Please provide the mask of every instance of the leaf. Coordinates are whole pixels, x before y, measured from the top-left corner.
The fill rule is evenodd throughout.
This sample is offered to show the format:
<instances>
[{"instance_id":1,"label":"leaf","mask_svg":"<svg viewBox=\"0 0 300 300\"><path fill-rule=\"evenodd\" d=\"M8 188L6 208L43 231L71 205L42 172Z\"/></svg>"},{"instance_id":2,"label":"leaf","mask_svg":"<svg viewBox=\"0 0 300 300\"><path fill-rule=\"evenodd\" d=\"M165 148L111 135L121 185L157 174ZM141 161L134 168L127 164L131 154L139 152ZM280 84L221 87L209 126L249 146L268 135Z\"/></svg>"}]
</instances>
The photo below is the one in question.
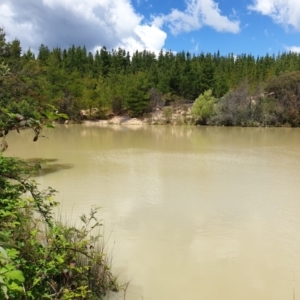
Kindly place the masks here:
<instances>
[{"instance_id":1,"label":"leaf","mask_svg":"<svg viewBox=\"0 0 300 300\"><path fill-rule=\"evenodd\" d=\"M7 112L8 114L8 109L2 108L0 108L1 111L6 114Z\"/></svg>"},{"instance_id":2,"label":"leaf","mask_svg":"<svg viewBox=\"0 0 300 300\"><path fill-rule=\"evenodd\" d=\"M23 120L19 122L19 126L24 127L26 124L26 120Z\"/></svg>"},{"instance_id":3,"label":"leaf","mask_svg":"<svg viewBox=\"0 0 300 300\"><path fill-rule=\"evenodd\" d=\"M5 284L4 286L4 282L1 282L4 280L1 280L2 279L0 275L0 277L0 285L2 290L4 294L6 299L8 299L8 294L7 293L8 289L7 288Z\"/></svg>"},{"instance_id":4,"label":"leaf","mask_svg":"<svg viewBox=\"0 0 300 300\"><path fill-rule=\"evenodd\" d=\"M20 115L21 114L16 114L14 117L18 120L20 121L24 119L24 116Z\"/></svg>"},{"instance_id":5,"label":"leaf","mask_svg":"<svg viewBox=\"0 0 300 300\"><path fill-rule=\"evenodd\" d=\"M51 119L55 118L55 114L54 113L50 111L47 111L43 114L45 115L47 119Z\"/></svg>"},{"instance_id":6,"label":"leaf","mask_svg":"<svg viewBox=\"0 0 300 300\"><path fill-rule=\"evenodd\" d=\"M7 259L8 257L7 253L4 248L0 246L0 253L1 253L3 257Z\"/></svg>"},{"instance_id":7,"label":"leaf","mask_svg":"<svg viewBox=\"0 0 300 300\"><path fill-rule=\"evenodd\" d=\"M60 113L56 115L58 116L58 117L66 119L69 119L68 115L63 113Z\"/></svg>"},{"instance_id":8,"label":"leaf","mask_svg":"<svg viewBox=\"0 0 300 300\"><path fill-rule=\"evenodd\" d=\"M6 116L10 116L8 117L12 119L15 118L16 115L12 113L7 113L9 112L5 113L8 115Z\"/></svg>"},{"instance_id":9,"label":"leaf","mask_svg":"<svg viewBox=\"0 0 300 300\"><path fill-rule=\"evenodd\" d=\"M38 135L35 135L34 140L33 138L33 142L36 142L38 139Z\"/></svg>"},{"instance_id":10,"label":"leaf","mask_svg":"<svg viewBox=\"0 0 300 300\"><path fill-rule=\"evenodd\" d=\"M0 240L7 241L12 241L12 239L6 235L4 233L0 232Z\"/></svg>"},{"instance_id":11,"label":"leaf","mask_svg":"<svg viewBox=\"0 0 300 300\"><path fill-rule=\"evenodd\" d=\"M7 249L7 253L9 258L11 259L15 259L19 254L20 252L16 249L20 249L16 247L14 248Z\"/></svg>"},{"instance_id":12,"label":"leaf","mask_svg":"<svg viewBox=\"0 0 300 300\"><path fill-rule=\"evenodd\" d=\"M15 270L11 271L7 272L6 271L5 276L13 280L16 280L22 283L23 281L24 283L25 279L22 272L19 270Z\"/></svg>"},{"instance_id":13,"label":"leaf","mask_svg":"<svg viewBox=\"0 0 300 300\"><path fill-rule=\"evenodd\" d=\"M26 125L30 127L34 124L34 121L31 119L30 119L26 121Z\"/></svg>"},{"instance_id":14,"label":"leaf","mask_svg":"<svg viewBox=\"0 0 300 300\"><path fill-rule=\"evenodd\" d=\"M40 125L41 124L39 120L31 118L30 118L33 122L35 124Z\"/></svg>"}]
</instances>

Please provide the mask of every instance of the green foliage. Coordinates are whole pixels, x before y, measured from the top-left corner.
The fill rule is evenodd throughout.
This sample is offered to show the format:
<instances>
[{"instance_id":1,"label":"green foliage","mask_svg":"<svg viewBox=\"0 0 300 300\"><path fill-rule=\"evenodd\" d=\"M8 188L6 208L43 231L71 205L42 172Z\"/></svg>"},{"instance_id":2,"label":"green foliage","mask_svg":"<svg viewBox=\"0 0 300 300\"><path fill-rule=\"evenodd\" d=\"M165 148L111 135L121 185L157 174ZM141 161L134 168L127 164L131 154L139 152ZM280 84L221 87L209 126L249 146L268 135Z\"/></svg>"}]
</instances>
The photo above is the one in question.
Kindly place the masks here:
<instances>
[{"instance_id":1,"label":"green foliage","mask_svg":"<svg viewBox=\"0 0 300 300\"><path fill-rule=\"evenodd\" d=\"M11 42L6 41L4 30L0 28L0 107L5 108L13 113L22 115L26 118L38 118L42 111L47 110L47 105L51 104L74 120L79 121L82 116L80 110L98 112L83 115L87 118L107 118L113 115L126 114L132 117L141 117L155 108L172 105L179 99L182 106L189 103L208 90L213 90L212 95L220 100L216 102L217 117L197 119L201 123L212 122L216 124L248 126L254 124L279 126L285 124L300 126L300 110L298 101L297 74L300 70L300 54L291 52L270 56L258 57L248 54L235 55L231 54L225 55L206 53L195 55L183 51L175 54L171 51L161 52L157 55L149 51L137 51L131 55L123 49L114 49L110 51L104 47L93 54L83 46L72 46L67 49L55 48L51 50L45 45L40 46L37 59L30 50L22 53L20 43L17 39ZM248 85L245 100L241 98L241 88L246 81ZM257 87L266 84L266 92L256 93ZM253 102L249 101L250 97L254 97ZM273 92L275 96L268 97ZM270 101L263 98L270 98Z\"/></svg>"},{"instance_id":2,"label":"green foliage","mask_svg":"<svg viewBox=\"0 0 300 300\"><path fill-rule=\"evenodd\" d=\"M5 76L9 75L10 71L9 67L3 62L1 62L0 65L0 80Z\"/></svg>"},{"instance_id":3,"label":"green foliage","mask_svg":"<svg viewBox=\"0 0 300 300\"><path fill-rule=\"evenodd\" d=\"M88 216L84 215L81 218L82 226L73 226L54 219L53 214L53 208L59 204L52 199L56 191L51 188L43 191L38 190L38 185L27 177L39 166L32 166L21 160L10 158L6 158L0 155L0 250L0 296L9 299L96 299L102 299L108 290L118 291L119 287L115 278L112 274L104 252L103 239L100 230L101 224L97 218L97 209L92 209Z\"/></svg>"},{"instance_id":4,"label":"green foliage","mask_svg":"<svg viewBox=\"0 0 300 300\"><path fill-rule=\"evenodd\" d=\"M150 87L145 74L139 72L138 74L127 76L126 84L126 88L124 96L127 110L130 117L140 117L149 110L149 106L150 94L149 93Z\"/></svg>"},{"instance_id":5,"label":"green foliage","mask_svg":"<svg viewBox=\"0 0 300 300\"><path fill-rule=\"evenodd\" d=\"M218 101L216 111L217 109L217 115L215 119L216 123L220 125L231 126L240 126L245 124L251 115L251 101L249 93L249 87L246 85L242 85L237 88L228 92L227 94Z\"/></svg>"},{"instance_id":6,"label":"green foliage","mask_svg":"<svg viewBox=\"0 0 300 300\"><path fill-rule=\"evenodd\" d=\"M196 123L203 124L207 124L209 118L210 118L214 115L215 111L214 105L216 100L212 95L212 90L207 90L197 98L193 104L192 109L192 114L196 119Z\"/></svg>"},{"instance_id":7,"label":"green foliage","mask_svg":"<svg viewBox=\"0 0 300 300\"><path fill-rule=\"evenodd\" d=\"M290 72L279 75L281 76L271 78L268 82L266 86L266 90L268 94L272 96L276 101L276 106L274 112L278 123L283 124L288 123L293 126L300 126L300 72Z\"/></svg>"},{"instance_id":8,"label":"green foliage","mask_svg":"<svg viewBox=\"0 0 300 300\"><path fill-rule=\"evenodd\" d=\"M13 260L19 255L19 251L15 249L16 247L13 241L4 234L0 232L0 289L4 295L5 299L9 299L8 291L13 291L17 294L21 294L23 289L22 288L22 284L25 280L22 271L18 270L16 265Z\"/></svg>"}]
</instances>

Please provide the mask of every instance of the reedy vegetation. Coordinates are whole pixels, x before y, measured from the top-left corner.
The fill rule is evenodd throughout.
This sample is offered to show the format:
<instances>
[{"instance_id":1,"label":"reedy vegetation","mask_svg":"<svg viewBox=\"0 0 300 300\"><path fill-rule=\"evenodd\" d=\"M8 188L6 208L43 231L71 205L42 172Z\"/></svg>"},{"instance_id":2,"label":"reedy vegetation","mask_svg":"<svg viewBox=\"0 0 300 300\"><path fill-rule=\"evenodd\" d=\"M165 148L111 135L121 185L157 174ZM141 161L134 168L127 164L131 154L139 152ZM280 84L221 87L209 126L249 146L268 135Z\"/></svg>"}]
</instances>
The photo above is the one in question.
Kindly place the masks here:
<instances>
[{"instance_id":1,"label":"reedy vegetation","mask_svg":"<svg viewBox=\"0 0 300 300\"><path fill-rule=\"evenodd\" d=\"M192 55L188 52L182 52L175 54L171 51L161 52L157 55L148 51L136 51L132 56L123 49L108 50L104 47L94 54L90 52L83 46L73 46L68 49L55 48L50 50L47 46L41 44L37 57L29 50L22 55L20 43L17 39L7 44L3 28L0 32L0 84L2 91L0 98L0 106L8 108L12 112L31 118L33 113L38 113L47 104L51 104L74 120L80 121L80 109L99 108L93 118L107 118L115 114L127 114L132 117L142 117L157 107L162 108L171 104L191 103L200 95L210 89L215 100L214 108L203 123L222 125L263 126L268 125L279 126L284 125L299 126L299 87L300 54L290 52L259 57L248 54L235 55L231 54L224 56L219 53ZM1 72L9 75L3 77ZM201 119L200 115L195 119ZM294 84L290 84L290 79Z\"/></svg>"}]
</instances>

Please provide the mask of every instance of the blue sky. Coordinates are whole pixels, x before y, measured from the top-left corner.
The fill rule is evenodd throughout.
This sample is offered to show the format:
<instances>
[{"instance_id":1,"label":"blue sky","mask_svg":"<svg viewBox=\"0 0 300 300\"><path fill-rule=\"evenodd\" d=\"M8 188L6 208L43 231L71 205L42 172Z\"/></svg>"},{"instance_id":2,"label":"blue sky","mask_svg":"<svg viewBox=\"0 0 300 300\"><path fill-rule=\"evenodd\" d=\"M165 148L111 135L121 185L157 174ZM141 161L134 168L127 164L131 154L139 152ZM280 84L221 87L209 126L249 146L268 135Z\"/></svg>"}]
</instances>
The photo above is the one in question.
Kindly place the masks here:
<instances>
[{"instance_id":1,"label":"blue sky","mask_svg":"<svg viewBox=\"0 0 300 300\"><path fill-rule=\"evenodd\" d=\"M220 51L223 56L232 53L236 55L244 53L263 56L267 53L276 55L280 52L291 51L300 52L300 0L235 0L231 1L221 0L117 0L0 0L0 25L6 29L8 41L16 38L20 39L24 52L30 47L35 53L42 43L50 47L59 47L64 48L73 45L85 45L91 52L105 45L109 49L121 47L131 51L146 49L158 53L160 49L178 52L184 50L195 54Z\"/></svg>"}]
</instances>

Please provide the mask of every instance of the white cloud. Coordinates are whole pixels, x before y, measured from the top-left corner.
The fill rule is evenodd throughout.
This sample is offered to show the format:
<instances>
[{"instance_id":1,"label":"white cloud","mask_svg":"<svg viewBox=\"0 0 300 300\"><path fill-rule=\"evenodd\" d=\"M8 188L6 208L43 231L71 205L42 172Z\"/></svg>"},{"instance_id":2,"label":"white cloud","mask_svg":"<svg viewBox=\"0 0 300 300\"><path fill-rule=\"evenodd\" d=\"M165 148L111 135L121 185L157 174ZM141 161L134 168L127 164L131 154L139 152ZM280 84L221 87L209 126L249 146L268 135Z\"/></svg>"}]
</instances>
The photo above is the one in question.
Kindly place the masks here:
<instances>
[{"instance_id":1,"label":"white cloud","mask_svg":"<svg viewBox=\"0 0 300 300\"><path fill-rule=\"evenodd\" d=\"M158 53L164 46L167 36L162 26L167 25L173 35L200 29L204 26L209 26L220 32L228 32L237 33L240 29L240 24L235 15L236 11L232 10L233 16L223 16L215 0L186 0L186 9L182 11L175 9L171 10L169 14L160 14L153 16L151 22L147 22L142 15L136 12L131 4L133 0L28 0L24 1L18 0L0 0L0 26L4 26L8 34L8 40L19 38L24 51L30 47L33 51L37 51L42 42L50 48L55 47L67 48L73 45L85 45L89 51L105 46L109 49L120 47L132 52L145 49Z\"/></svg>"},{"instance_id":2,"label":"white cloud","mask_svg":"<svg viewBox=\"0 0 300 300\"><path fill-rule=\"evenodd\" d=\"M170 14L153 17L153 22L158 26L162 26L162 24L166 23L174 35L184 32L188 32L199 29L204 25L209 26L220 32L225 32L238 33L240 30L239 25L239 21L235 20L231 20L227 17L222 15L217 3L212 0L187 0L187 6L184 11L180 11L177 9L173 9Z\"/></svg>"},{"instance_id":3,"label":"white cloud","mask_svg":"<svg viewBox=\"0 0 300 300\"><path fill-rule=\"evenodd\" d=\"M252 0L254 1L252 5L248 6L249 10L255 11L267 16L271 17L275 22L282 25L286 27L291 26L300 31L300 0Z\"/></svg>"},{"instance_id":4,"label":"white cloud","mask_svg":"<svg viewBox=\"0 0 300 300\"><path fill-rule=\"evenodd\" d=\"M0 9L0 21L7 31L10 39L17 37L25 50L30 47L36 51L42 42L51 48L58 46L64 48L73 45L85 45L90 50L105 46L109 49L120 47L135 51L145 49L157 52L163 48L167 36L166 33L156 26L143 23L143 17L134 10L129 0L28 0L24 1L16 0L1 0Z\"/></svg>"},{"instance_id":5,"label":"white cloud","mask_svg":"<svg viewBox=\"0 0 300 300\"><path fill-rule=\"evenodd\" d=\"M29 45L25 48L28 48L31 43L34 43L36 36L35 32L34 31L34 24L30 22L26 21L25 21L18 23L13 20L16 16L16 15L11 6L5 3L0 5L0 26L4 28L6 34L6 38L9 40L14 40L12 39L19 38L20 40L20 35L22 35L22 40L26 43L24 44Z\"/></svg>"},{"instance_id":6,"label":"white cloud","mask_svg":"<svg viewBox=\"0 0 300 300\"><path fill-rule=\"evenodd\" d=\"M300 53L300 46L285 46L285 48L286 50L291 52Z\"/></svg>"},{"instance_id":7,"label":"white cloud","mask_svg":"<svg viewBox=\"0 0 300 300\"><path fill-rule=\"evenodd\" d=\"M153 52L158 55L158 53L164 48L160 45L163 45L166 38L167 34L154 25L138 25L134 30L135 34L139 37L139 40L135 39L131 36L127 38L122 39L121 43L116 46L124 49L125 47L128 51L132 53L137 50L141 51L145 49L149 51Z\"/></svg>"},{"instance_id":8,"label":"white cloud","mask_svg":"<svg viewBox=\"0 0 300 300\"><path fill-rule=\"evenodd\" d=\"M167 36L166 33L159 29L157 26L153 25L149 26L150 25L139 25L137 26L136 26L134 31L139 37L143 43L146 47L148 49L151 51L156 51L154 50L159 49L163 48L161 46L164 42Z\"/></svg>"}]
</instances>

